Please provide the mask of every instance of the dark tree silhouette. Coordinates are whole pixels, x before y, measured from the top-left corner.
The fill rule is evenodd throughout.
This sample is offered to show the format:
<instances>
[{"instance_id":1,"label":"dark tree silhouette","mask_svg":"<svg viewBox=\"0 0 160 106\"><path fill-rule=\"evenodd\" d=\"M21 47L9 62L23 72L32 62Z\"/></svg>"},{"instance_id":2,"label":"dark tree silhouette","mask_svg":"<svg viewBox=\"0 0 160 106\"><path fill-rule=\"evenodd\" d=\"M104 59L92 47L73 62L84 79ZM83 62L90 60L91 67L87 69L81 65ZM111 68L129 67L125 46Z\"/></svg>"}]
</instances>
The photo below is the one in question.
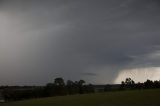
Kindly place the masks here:
<instances>
[{"instance_id":1,"label":"dark tree silhouette","mask_svg":"<svg viewBox=\"0 0 160 106\"><path fill-rule=\"evenodd\" d=\"M84 85L85 81L83 80L79 80L78 85L79 89L79 93L82 94L84 93L83 83Z\"/></svg>"},{"instance_id":2,"label":"dark tree silhouette","mask_svg":"<svg viewBox=\"0 0 160 106\"><path fill-rule=\"evenodd\" d=\"M51 83L48 83L44 88L44 96L48 97L49 96L54 96L55 94L55 84Z\"/></svg>"},{"instance_id":3,"label":"dark tree silhouette","mask_svg":"<svg viewBox=\"0 0 160 106\"><path fill-rule=\"evenodd\" d=\"M63 78L57 78L55 79L54 80L54 84L57 86L63 86L61 87L65 86L65 84Z\"/></svg>"},{"instance_id":4,"label":"dark tree silhouette","mask_svg":"<svg viewBox=\"0 0 160 106\"><path fill-rule=\"evenodd\" d=\"M67 91L66 90L65 84L63 78L58 78L54 79L55 90L55 94L58 95L66 95Z\"/></svg>"},{"instance_id":5,"label":"dark tree silhouette","mask_svg":"<svg viewBox=\"0 0 160 106\"><path fill-rule=\"evenodd\" d=\"M144 84L145 88L154 88L154 82L148 79L145 83L144 81Z\"/></svg>"},{"instance_id":6,"label":"dark tree silhouette","mask_svg":"<svg viewBox=\"0 0 160 106\"><path fill-rule=\"evenodd\" d=\"M68 94L75 94L76 92L74 85L74 82L70 80L68 80L66 85Z\"/></svg>"},{"instance_id":7,"label":"dark tree silhouette","mask_svg":"<svg viewBox=\"0 0 160 106\"><path fill-rule=\"evenodd\" d=\"M124 88L130 89L135 87L135 82L130 78L126 78L126 80L121 82L121 88L125 89Z\"/></svg>"}]
</instances>

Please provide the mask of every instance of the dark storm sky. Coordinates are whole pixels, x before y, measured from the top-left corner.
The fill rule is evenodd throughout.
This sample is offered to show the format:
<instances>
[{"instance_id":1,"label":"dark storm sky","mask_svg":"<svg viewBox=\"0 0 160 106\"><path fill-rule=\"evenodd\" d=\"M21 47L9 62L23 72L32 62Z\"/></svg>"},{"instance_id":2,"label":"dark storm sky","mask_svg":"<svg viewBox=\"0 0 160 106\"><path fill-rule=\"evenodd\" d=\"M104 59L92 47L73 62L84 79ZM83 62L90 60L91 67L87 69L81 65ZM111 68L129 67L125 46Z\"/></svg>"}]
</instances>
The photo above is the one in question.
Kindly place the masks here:
<instances>
[{"instance_id":1,"label":"dark storm sky","mask_svg":"<svg viewBox=\"0 0 160 106\"><path fill-rule=\"evenodd\" d=\"M53 81L54 78L58 77L62 77L67 80L67 79L76 80L83 79L88 82L101 84L102 83L118 83L126 77L130 76L134 78L138 81L142 81L148 78L156 80L160 79L160 23L160 0L0 0L0 84L8 84L12 85L19 84L44 84Z\"/></svg>"}]
</instances>

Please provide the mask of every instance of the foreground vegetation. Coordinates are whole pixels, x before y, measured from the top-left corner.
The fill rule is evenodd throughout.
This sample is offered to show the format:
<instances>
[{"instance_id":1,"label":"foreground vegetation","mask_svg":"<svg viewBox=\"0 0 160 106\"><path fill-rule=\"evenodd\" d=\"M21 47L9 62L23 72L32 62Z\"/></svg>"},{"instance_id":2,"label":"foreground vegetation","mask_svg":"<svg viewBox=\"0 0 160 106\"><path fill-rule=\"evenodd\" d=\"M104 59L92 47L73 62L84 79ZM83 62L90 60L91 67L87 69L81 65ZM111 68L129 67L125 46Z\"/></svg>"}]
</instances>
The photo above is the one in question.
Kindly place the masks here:
<instances>
[{"instance_id":1,"label":"foreground vegetation","mask_svg":"<svg viewBox=\"0 0 160 106\"><path fill-rule=\"evenodd\" d=\"M64 78L55 78L53 82L51 83L46 84L46 86L0 86L0 102L4 101L8 102L12 102L14 101L30 99L39 98L49 97L58 96L70 95L81 94L86 94L98 92L106 92L113 91L130 90L155 89L159 88L160 90L160 81L156 81L148 80L143 83L136 83L130 78L128 78L120 84L116 84L98 85L86 84L84 80L74 81L69 80L66 82L62 79Z\"/></svg>"},{"instance_id":2,"label":"foreground vegetation","mask_svg":"<svg viewBox=\"0 0 160 106\"><path fill-rule=\"evenodd\" d=\"M47 98L37 99L28 100L15 102L4 103L0 104L0 106L160 106L160 100L159 102L160 93L160 89L155 89L151 90L138 90L124 91L110 92L93 94L71 95L73 96L60 96Z\"/></svg>"}]
</instances>

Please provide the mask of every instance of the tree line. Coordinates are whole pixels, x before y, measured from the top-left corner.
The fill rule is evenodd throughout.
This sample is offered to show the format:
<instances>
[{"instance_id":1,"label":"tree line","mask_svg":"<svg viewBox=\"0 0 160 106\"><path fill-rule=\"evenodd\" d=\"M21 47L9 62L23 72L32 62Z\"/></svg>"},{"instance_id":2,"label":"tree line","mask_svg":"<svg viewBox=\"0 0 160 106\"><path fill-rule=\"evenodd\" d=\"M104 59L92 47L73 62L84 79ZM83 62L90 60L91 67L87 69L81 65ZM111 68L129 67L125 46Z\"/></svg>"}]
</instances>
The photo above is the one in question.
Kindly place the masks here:
<instances>
[{"instance_id":1,"label":"tree line","mask_svg":"<svg viewBox=\"0 0 160 106\"><path fill-rule=\"evenodd\" d=\"M76 94L92 93L94 92L94 88L92 84L85 84L85 82L84 80L74 81L69 80L65 83L63 79L64 78L56 78L55 77L54 82L46 84L45 86L13 86L2 86L1 85L0 90L3 96L6 101L11 101L27 99L34 98L48 97L55 96L71 95Z\"/></svg>"},{"instance_id":2,"label":"tree line","mask_svg":"<svg viewBox=\"0 0 160 106\"><path fill-rule=\"evenodd\" d=\"M160 81L155 80L157 81L154 81L148 79L144 82L140 83L142 82L135 83L135 81L130 78L126 78L126 80L121 82L121 89L147 89L160 88Z\"/></svg>"},{"instance_id":3,"label":"tree line","mask_svg":"<svg viewBox=\"0 0 160 106\"><path fill-rule=\"evenodd\" d=\"M77 94L81 94L92 93L96 92L97 87L99 90L99 92L112 91L124 90L143 89L147 89L160 88L160 81L156 81L148 80L142 83L138 82L139 83L135 83L135 81L130 78L126 78L126 80L121 82L121 84L114 84L108 85L110 84L104 85L98 85L86 84L86 82L84 80L74 81L69 80L65 82L63 78L55 78L53 82L51 83L49 83L44 86L0 86L0 96L2 95L5 101L13 101L26 99L37 98L47 97L56 96L72 95Z\"/></svg>"}]
</instances>

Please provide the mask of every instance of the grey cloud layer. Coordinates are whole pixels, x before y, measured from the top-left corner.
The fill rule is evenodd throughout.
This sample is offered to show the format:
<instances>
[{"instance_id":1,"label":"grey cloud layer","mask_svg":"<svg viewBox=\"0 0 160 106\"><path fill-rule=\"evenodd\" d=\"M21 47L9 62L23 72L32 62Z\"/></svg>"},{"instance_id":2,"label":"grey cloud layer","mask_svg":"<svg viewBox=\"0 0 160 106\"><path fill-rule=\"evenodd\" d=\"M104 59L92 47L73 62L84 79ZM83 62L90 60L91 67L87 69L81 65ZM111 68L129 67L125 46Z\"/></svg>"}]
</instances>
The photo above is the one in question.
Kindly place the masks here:
<instances>
[{"instance_id":1,"label":"grey cloud layer","mask_svg":"<svg viewBox=\"0 0 160 106\"><path fill-rule=\"evenodd\" d=\"M160 18L159 11L159 0L99 0L101 1L93 0L67 0L69 1L61 0L49 0L41 1L43 0L21 1L2 1L2 3L0 8L1 10L0 16L5 22L5 27L1 26L1 36L2 46L0 46L0 50L3 52L0 56L2 59L0 60L1 64L1 70L0 74L5 77L1 78L2 83L6 83L13 84L11 83L24 84L43 84L51 80L56 77L61 76L67 79L77 80L81 78L97 83L112 83L122 69L139 67L139 64L146 64L146 61L150 61L151 62L150 66L159 66L158 61L151 59L142 62L141 55L146 56L148 54L154 54L154 52L159 50L160 35L159 26L160 28L159 19ZM11 80L6 81L9 75ZM138 65L138 60L140 61Z\"/></svg>"}]
</instances>

